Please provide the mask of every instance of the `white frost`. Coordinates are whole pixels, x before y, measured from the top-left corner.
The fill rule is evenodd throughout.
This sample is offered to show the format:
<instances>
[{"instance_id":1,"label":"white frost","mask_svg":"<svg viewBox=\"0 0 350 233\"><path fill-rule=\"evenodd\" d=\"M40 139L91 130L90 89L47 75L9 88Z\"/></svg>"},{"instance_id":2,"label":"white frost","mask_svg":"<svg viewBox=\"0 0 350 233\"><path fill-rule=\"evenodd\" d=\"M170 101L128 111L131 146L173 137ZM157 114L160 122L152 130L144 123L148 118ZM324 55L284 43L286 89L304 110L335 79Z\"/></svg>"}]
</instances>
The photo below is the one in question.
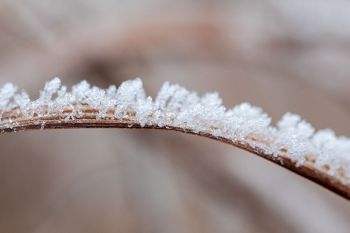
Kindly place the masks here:
<instances>
[{"instance_id":1,"label":"white frost","mask_svg":"<svg viewBox=\"0 0 350 233\"><path fill-rule=\"evenodd\" d=\"M0 90L0 109L3 110L7 110L11 108L11 104L10 102L17 90L17 89L14 85L10 83L6 83Z\"/></svg>"},{"instance_id":2,"label":"white frost","mask_svg":"<svg viewBox=\"0 0 350 233\"><path fill-rule=\"evenodd\" d=\"M210 134L216 137L221 137L229 140L243 142L262 149L271 156L286 156L297 162L298 166L304 164L309 156L315 159L315 166L319 169L323 169L327 165L327 172L332 175L338 176L340 180L346 183L350 183L350 139L345 137L337 137L332 130L321 130L317 132L310 124L302 120L300 116L290 113L285 114L275 127L270 125L272 119L263 110L248 103L241 104L231 109L226 109L223 105L218 93L208 93L201 97L197 93L189 91L178 85L173 85L167 82L163 85L154 101L146 95L141 79L137 79L124 82L120 87L112 86L105 90L91 85L84 80L69 90L65 86L61 86L60 78L56 78L46 84L38 99L32 102L26 92L16 93L17 89L13 84L7 83L0 90L0 129L13 128L20 125L19 121L5 114L11 112L17 112L21 119L39 121L38 117L58 115L66 121L80 117L84 109L94 109L96 118L101 120L108 119L114 119L127 120L138 123L143 127L148 126L154 126L161 127L165 126L185 128L197 132ZM40 122L43 128L46 122Z\"/></svg>"}]
</instances>

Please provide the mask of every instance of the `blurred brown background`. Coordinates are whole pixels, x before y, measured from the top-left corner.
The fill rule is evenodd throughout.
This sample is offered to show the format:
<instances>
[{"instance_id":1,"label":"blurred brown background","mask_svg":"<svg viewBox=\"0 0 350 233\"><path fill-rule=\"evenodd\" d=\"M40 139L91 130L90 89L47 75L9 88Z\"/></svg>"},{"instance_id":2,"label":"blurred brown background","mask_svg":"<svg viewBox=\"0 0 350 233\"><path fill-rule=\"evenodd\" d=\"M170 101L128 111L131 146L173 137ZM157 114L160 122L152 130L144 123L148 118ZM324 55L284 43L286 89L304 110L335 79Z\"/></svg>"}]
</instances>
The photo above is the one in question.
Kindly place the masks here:
<instances>
[{"instance_id":1,"label":"blurred brown background","mask_svg":"<svg viewBox=\"0 0 350 233\"><path fill-rule=\"evenodd\" d=\"M62 1L18 0L0 0L0 86L9 80L28 90L34 99L45 81L57 75L69 86L83 79L103 87L136 77L142 77L149 94L154 95L164 81L168 80L200 92L219 91L228 107L244 101L263 107L276 121L287 111L297 112L318 128L334 128L338 134L350 135L350 25L350 2L345 0L230 0L177 0L149 0L145 1L127 0L66 0ZM174 232L223 232L262 233L287 232L349 232L350 204L339 197L293 174L254 156L226 145L200 138L170 132L122 130L75 130L20 133L0 136L0 232L9 233L84 232L88 233L133 232L169 233Z\"/></svg>"}]
</instances>

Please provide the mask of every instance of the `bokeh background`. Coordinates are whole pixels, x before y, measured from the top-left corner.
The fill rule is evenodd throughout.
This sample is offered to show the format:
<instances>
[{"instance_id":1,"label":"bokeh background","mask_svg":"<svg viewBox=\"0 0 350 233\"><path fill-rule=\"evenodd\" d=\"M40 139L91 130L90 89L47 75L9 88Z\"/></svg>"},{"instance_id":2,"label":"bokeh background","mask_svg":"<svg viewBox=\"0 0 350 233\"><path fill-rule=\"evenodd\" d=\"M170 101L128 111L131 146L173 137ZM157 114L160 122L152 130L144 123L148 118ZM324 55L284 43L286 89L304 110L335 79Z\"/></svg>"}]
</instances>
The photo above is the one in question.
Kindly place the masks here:
<instances>
[{"instance_id":1,"label":"bokeh background","mask_svg":"<svg viewBox=\"0 0 350 233\"><path fill-rule=\"evenodd\" d=\"M245 101L262 107L277 121L284 112L291 111L300 114L318 128L332 128L339 134L350 136L350 2L346 0L183 0L172 1L168 0L61 0L0 0L0 86L8 80L28 90L35 99L46 80L59 75L67 86L84 79L103 87L137 77L142 77L148 93L154 96L164 81L168 80L199 92L219 91L226 105L230 107ZM0 233L70 233L149 232L156 233L189 232L246 233L303 232L310 233L349 232L350 203L308 181L252 155L229 146L197 137L168 132L117 129L105 130L74 130L18 133L0 136Z\"/></svg>"}]
</instances>

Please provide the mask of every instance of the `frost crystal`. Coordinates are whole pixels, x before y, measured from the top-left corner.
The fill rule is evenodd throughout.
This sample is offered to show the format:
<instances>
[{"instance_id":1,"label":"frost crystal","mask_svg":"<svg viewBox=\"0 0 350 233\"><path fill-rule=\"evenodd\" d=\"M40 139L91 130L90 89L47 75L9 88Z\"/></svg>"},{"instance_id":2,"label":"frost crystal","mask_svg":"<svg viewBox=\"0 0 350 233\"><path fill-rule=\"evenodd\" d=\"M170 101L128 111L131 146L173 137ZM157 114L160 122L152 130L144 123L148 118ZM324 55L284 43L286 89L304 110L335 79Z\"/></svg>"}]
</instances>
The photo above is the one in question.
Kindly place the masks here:
<instances>
[{"instance_id":1,"label":"frost crystal","mask_svg":"<svg viewBox=\"0 0 350 233\"><path fill-rule=\"evenodd\" d=\"M17 89L13 84L7 83L0 90L0 129L15 128L20 125L21 120L32 120L43 129L47 123L44 117L58 116L65 121L69 121L84 116L84 111L89 110L89 114L99 120L120 120L137 123L142 127L148 126L181 128L195 132L209 134L215 137L220 137L230 140L248 144L262 149L271 156L286 156L293 160L299 165L304 164L310 156L315 159L315 166L319 169L327 168L327 172L332 175L338 175L343 182L350 183L350 139L345 137L337 137L332 130L322 130L315 133L315 129L296 114L286 113L276 127L270 126L271 118L259 108L246 103L241 104L231 109L226 109L223 105L218 93L209 93L200 97L196 92L191 92L180 86L167 83L163 85L154 101L146 96L141 79L130 80L121 84L119 88L112 86L105 90L91 85L84 80L69 90L65 86L61 86L60 78L56 78L46 84L38 99L31 101L27 93L23 92L16 94ZM14 113L18 119L13 118Z\"/></svg>"},{"instance_id":2,"label":"frost crystal","mask_svg":"<svg viewBox=\"0 0 350 233\"><path fill-rule=\"evenodd\" d=\"M313 146L310 140L311 136L313 135L315 131L313 127L308 123L302 120L300 116L290 113L286 113L281 120L277 124L279 135L275 142L275 145L280 148L289 148L288 152L290 156L297 160L299 164L303 163L305 159L305 155L313 152Z\"/></svg>"},{"instance_id":3,"label":"frost crystal","mask_svg":"<svg viewBox=\"0 0 350 233\"><path fill-rule=\"evenodd\" d=\"M244 103L239 105L232 109L226 112L226 117L229 129L227 132L233 134L230 136L243 138L247 137L250 133L260 133L267 129L271 121L267 114L263 112L260 108L252 106L248 103Z\"/></svg>"},{"instance_id":4,"label":"frost crystal","mask_svg":"<svg viewBox=\"0 0 350 233\"><path fill-rule=\"evenodd\" d=\"M0 109L1 111L5 111L11 108L11 104L9 104L11 99L13 98L15 93L16 93L17 89L13 84L9 83L7 83L1 88L0 93Z\"/></svg>"}]
</instances>

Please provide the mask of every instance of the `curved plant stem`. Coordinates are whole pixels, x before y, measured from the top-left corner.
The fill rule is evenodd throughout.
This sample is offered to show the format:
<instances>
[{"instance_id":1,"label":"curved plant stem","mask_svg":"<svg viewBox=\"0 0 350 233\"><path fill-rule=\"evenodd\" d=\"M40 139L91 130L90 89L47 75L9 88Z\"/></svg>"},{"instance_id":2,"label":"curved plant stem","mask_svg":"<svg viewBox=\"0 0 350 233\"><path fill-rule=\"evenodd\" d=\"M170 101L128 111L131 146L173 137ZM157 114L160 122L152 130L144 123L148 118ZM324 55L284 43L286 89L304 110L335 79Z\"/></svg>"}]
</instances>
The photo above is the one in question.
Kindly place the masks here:
<instances>
[{"instance_id":1,"label":"curved plant stem","mask_svg":"<svg viewBox=\"0 0 350 233\"><path fill-rule=\"evenodd\" d=\"M229 139L221 137L217 137L208 133L200 132L195 132L189 129L170 126L146 126L142 127L133 117L126 117L122 119L116 119L112 117L109 119L98 119L96 115L96 111L92 109L87 109L77 118L71 119L67 118L67 115L56 115L41 117L38 116L31 120L27 120L20 117L16 118L16 114L9 112L3 116L3 119L7 119L0 124L1 128L1 133L9 133L13 132L46 129L60 129L83 128L140 128L147 129L170 130L205 137L228 144L252 153L274 163L299 175L324 187L350 201L350 186L343 183L335 177L332 176L321 170L315 168L313 159L308 159L303 165L299 165L294 161L281 153L281 155L276 156L266 153L264 149L250 144L248 140L243 139L233 141ZM259 140L254 138L250 140ZM69 109L66 113L70 113Z\"/></svg>"}]
</instances>

